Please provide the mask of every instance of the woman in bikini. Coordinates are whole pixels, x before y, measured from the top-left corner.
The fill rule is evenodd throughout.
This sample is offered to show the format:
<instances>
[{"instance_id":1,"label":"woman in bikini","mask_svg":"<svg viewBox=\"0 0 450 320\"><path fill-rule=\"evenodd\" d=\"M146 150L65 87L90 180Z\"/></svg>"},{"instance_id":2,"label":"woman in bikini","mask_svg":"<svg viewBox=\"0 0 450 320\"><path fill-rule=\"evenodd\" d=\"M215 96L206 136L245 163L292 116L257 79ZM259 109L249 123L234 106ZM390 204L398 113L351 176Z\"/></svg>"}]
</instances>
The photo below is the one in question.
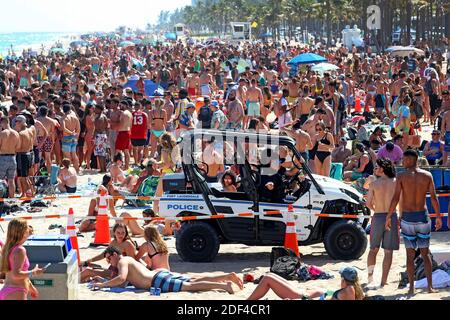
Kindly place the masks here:
<instances>
[{"instance_id":1,"label":"woman in bikini","mask_svg":"<svg viewBox=\"0 0 450 320\"><path fill-rule=\"evenodd\" d=\"M160 138L166 131L166 127L168 123L167 115L166 111L162 109L164 101L159 99L155 101L155 105L154 109L149 112L151 127L151 151L150 158L154 158L157 151L157 143Z\"/></svg>"},{"instance_id":2,"label":"woman in bikini","mask_svg":"<svg viewBox=\"0 0 450 320\"><path fill-rule=\"evenodd\" d=\"M39 292L30 281L30 277L40 275L44 273L45 269L39 268L37 264L32 271L28 271L30 266L26 251L23 245L27 240L30 234L30 229L25 219L14 219L8 224L7 239L2 251L0 267L0 273L5 273L5 280L3 288L0 291L0 300L27 300L29 292L32 298L38 298Z\"/></svg>"},{"instance_id":3,"label":"woman in bikini","mask_svg":"<svg viewBox=\"0 0 450 320\"><path fill-rule=\"evenodd\" d=\"M272 95L268 86L263 88L264 107L264 108L261 109L261 115L265 118L267 118L267 116L270 112L269 113L272 103Z\"/></svg>"},{"instance_id":4,"label":"woman in bikini","mask_svg":"<svg viewBox=\"0 0 450 320\"><path fill-rule=\"evenodd\" d=\"M315 168L315 173L326 177L330 176L331 164L331 152L333 149L335 144L334 143L333 135L326 131L325 123L320 122L316 124L316 135L314 139L315 143L313 150L315 154L314 162Z\"/></svg>"},{"instance_id":5,"label":"woman in bikini","mask_svg":"<svg viewBox=\"0 0 450 320\"><path fill-rule=\"evenodd\" d=\"M113 228L113 239L111 245L117 248L122 251L122 255L125 256L136 258L136 254L137 248L136 244L131 239L126 225L122 223L117 223ZM80 283L91 281L99 277L105 279L111 279L117 276L118 270L111 266L107 269L95 269L90 266L93 263L104 259L104 253L102 253L82 263L85 268L81 273L80 278Z\"/></svg>"},{"instance_id":6,"label":"woman in bikini","mask_svg":"<svg viewBox=\"0 0 450 320\"><path fill-rule=\"evenodd\" d=\"M86 129L84 140L85 140L85 144L86 152L85 156L86 166L87 170L91 170L91 159L92 155L95 145L94 135L95 131L95 116L93 111L94 107L92 104L86 106L85 114L82 121Z\"/></svg>"},{"instance_id":7,"label":"woman in bikini","mask_svg":"<svg viewBox=\"0 0 450 320\"><path fill-rule=\"evenodd\" d=\"M169 260L169 252L167 246L161 236L157 226L153 225L147 225L144 230L144 237L146 241L139 249L139 250L135 259L139 261L143 257L148 269L153 270L165 270L170 271Z\"/></svg>"},{"instance_id":8,"label":"woman in bikini","mask_svg":"<svg viewBox=\"0 0 450 320\"><path fill-rule=\"evenodd\" d=\"M71 164L71 160L66 158L62 160L62 163L63 167L60 171L58 177L59 185L58 183L58 188L60 192L65 193L70 193L72 194L76 193L77 189L77 173L75 169Z\"/></svg>"},{"instance_id":9,"label":"woman in bikini","mask_svg":"<svg viewBox=\"0 0 450 320\"><path fill-rule=\"evenodd\" d=\"M88 211L88 217L95 217L98 215L100 198L99 196L92 199L91 199ZM85 219L81 224L79 228L79 232L88 232L96 230L96 221L89 219ZM117 217L115 210L114 204L114 200L108 198L107 200L109 211L113 217ZM99 195L103 191L108 194L108 188L102 185L98 189L97 194ZM112 178L111 181L112 183Z\"/></svg>"}]
</instances>

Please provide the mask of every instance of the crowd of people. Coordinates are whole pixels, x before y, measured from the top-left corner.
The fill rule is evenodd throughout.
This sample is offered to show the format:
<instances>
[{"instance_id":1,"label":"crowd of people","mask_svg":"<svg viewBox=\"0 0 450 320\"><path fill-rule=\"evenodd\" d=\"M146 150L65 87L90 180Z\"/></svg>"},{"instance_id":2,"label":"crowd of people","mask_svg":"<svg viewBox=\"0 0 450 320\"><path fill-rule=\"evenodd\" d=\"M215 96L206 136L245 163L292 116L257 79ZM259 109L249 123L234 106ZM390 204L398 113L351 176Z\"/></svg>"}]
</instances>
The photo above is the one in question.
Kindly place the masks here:
<instances>
[{"instance_id":1,"label":"crowd of people","mask_svg":"<svg viewBox=\"0 0 450 320\"><path fill-rule=\"evenodd\" d=\"M429 289L433 293L428 247L431 224L425 205L426 192L430 192L435 212L440 212L431 175L418 167L420 152L429 164L447 166L450 149L450 108L449 99L450 71L444 69L445 60L439 53L421 57L414 53L403 59L389 54L372 54L352 48L315 49L300 45L248 43L210 47L194 47L178 42L168 45L140 45L122 48L113 40L97 39L85 50L66 55L54 54L0 62L0 91L2 106L0 121L0 179L7 180L8 194L4 197L33 196L37 193L34 179L44 171L50 176L57 165L59 192L77 193L77 176L81 173L106 173L98 191L116 195L126 192L136 194L141 184L151 178L150 186L157 196L162 194L162 176L182 171L181 159L174 156L178 138L187 130L208 129L265 133L274 130L293 138L303 159L315 174L330 176L337 163L343 180L367 179L368 205L375 213L372 226L371 249L368 260L369 283L372 277L377 254L382 243L385 253L381 286L386 284L394 250L399 250L396 208L402 194L401 228L407 251L407 269L413 292L414 249L419 248L426 264ZM194 279L170 273L167 248L160 235L170 235L178 227L172 223L138 225L134 220L114 227L112 245L102 254L86 261L80 280L94 282L94 288L121 286L128 282L139 288L148 289L152 287L171 288L172 292L221 289L231 293L243 287L242 281L234 274ZM37 291L29 281L29 277L46 271L38 267L29 272L26 255L22 245L28 234L26 222L17 220L9 224L7 242L4 248L0 272L6 273L5 285L0 292L0 298L25 298L29 292L36 297ZM222 182L225 192L237 192L239 177L223 165L223 157L210 140L203 145L203 160L210 166L205 178L209 182ZM295 299L327 297L319 291L297 292L276 276L267 275L249 299L260 299L271 288L282 298ZM310 66L294 66L289 64L290 59L304 52L315 52L337 66L338 71L320 73L312 71ZM342 289L331 294L332 299L363 299L358 277L354 268L342 271ZM416 131L427 125L434 126L432 140L423 144ZM275 198L274 181L267 181L260 193L261 197ZM82 232L95 230L95 220L84 220L80 226ZM89 216L98 214L99 198L93 198L89 207ZM105 259L111 264L109 269L90 268L92 263ZM144 236L146 242L140 248L132 241L128 229L132 235ZM394 167L402 164L409 170L397 176ZM150 93L146 91L149 81L162 89ZM146 212L146 216L158 215L158 204L155 200L152 212ZM108 203L111 214L116 217L115 200ZM137 176L128 172L137 166L144 169ZM435 224L439 229L442 223L439 217ZM128 85L131 80L136 82L135 87ZM350 149L348 138L354 142Z\"/></svg>"}]
</instances>

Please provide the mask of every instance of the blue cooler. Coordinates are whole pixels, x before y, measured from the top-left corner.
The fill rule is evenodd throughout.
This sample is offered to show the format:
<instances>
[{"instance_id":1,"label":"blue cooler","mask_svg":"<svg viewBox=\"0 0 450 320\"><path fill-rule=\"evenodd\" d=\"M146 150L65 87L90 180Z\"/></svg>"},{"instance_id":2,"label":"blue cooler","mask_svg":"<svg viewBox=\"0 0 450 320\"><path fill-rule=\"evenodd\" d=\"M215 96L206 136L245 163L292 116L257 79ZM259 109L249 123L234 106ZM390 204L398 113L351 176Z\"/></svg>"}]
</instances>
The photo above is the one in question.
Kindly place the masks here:
<instances>
[{"instance_id":1,"label":"blue cooler","mask_svg":"<svg viewBox=\"0 0 450 320\"><path fill-rule=\"evenodd\" d=\"M40 242L47 241L64 241L66 245L67 251L68 252L70 252L72 249L70 238L70 236L68 235L63 235L57 234L59 235L33 235L28 238L27 241L42 241Z\"/></svg>"},{"instance_id":2,"label":"blue cooler","mask_svg":"<svg viewBox=\"0 0 450 320\"><path fill-rule=\"evenodd\" d=\"M450 196L446 193L440 193L444 196L439 196L438 192L438 197L440 208L441 213L447 213L448 211L448 206L450 198ZM450 230L447 226L447 221L448 217L442 217L442 227L440 231L441 232L445 232ZM434 214L434 210L431 204L431 199L428 195L426 201L426 202L428 210L430 214ZM432 218L432 230L434 233L435 229L435 218Z\"/></svg>"},{"instance_id":3,"label":"blue cooler","mask_svg":"<svg viewBox=\"0 0 450 320\"><path fill-rule=\"evenodd\" d=\"M450 171L449 169L445 169L443 170L444 174L444 186L450 186Z\"/></svg>"},{"instance_id":4,"label":"blue cooler","mask_svg":"<svg viewBox=\"0 0 450 320\"><path fill-rule=\"evenodd\" d=\"M434 180L435 188L440 188L444 185L443 182L444 179L443 170L442 168L432 168L434 167L428 169L428 171L430 171L432 175Z\"/></svg>"}]
</instances>

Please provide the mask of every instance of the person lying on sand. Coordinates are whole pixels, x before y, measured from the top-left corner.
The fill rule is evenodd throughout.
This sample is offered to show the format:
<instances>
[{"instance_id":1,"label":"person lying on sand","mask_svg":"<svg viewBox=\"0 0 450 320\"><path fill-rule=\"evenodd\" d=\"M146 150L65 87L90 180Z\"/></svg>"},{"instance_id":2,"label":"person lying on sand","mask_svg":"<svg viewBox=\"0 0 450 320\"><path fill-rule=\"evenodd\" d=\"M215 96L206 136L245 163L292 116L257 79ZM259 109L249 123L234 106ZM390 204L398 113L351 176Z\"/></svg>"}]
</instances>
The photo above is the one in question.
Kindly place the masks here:
<instances>
[{"instance_id":1,"label":"person lying on sand","mask_svg":"<svg viewBox=\"0 0 450 320\"><path fill-rule=\"evenodd\" d=\"M177 276L167 271L150 271L144 265L132 258L123 256L120 250L110 245L105 251L105 258L113 267L117 267L118 271L118 275L111 280L104 282L92 282L92 288L94 291L102 288L123 287L129 284L133 285L138 289L143 289L148 290L153 287L160 288L162 293L177 292L199 292L217 290L222 290L232 294L243 289L243 282L235 273L231 273L215 276L192 279L182 275Z\"/></svg>"},{"instance_id":2,"label":"person lying on sand","mask_svg":"<svg viewBox=\"0 0 450 320\"><path fill-rule=\"evenodd\" d=\"M340 272L341 276L341 289L335 291L313 290L299 291L292 287L288 281L281 277L273 273L269 273L264 276L259 284L247 300L259 300L263 298L271 288L277 296L283 299L294 300L307 300L316 298L320 298L320 300L361 300L365 297L361 286L359 283L358 275L356 269L350 267L346 267Z\"/></svg>"},{"instance_id":3,"label":"person lying on sand","mask_svg":"<svg viewBox=\"0 0 450 320\"><path fill-rule=\"evenodd\" d=\"M103 260L104 258L104 252L99 255L89 259L81 264L86 267L83 270L80 275L80 282L83 283L90 281L95 278L98 277L109 279L111 279L117 276L117 269L111 266L107 269L99 268L93 268L91 263ZM134 258L136 257L136 245L131 239L128 232L128 228L122 223L117 223L113 228L113 239L111 244L121 250L121 251L124 256L128 256Z\"/></svg>"}]
</instances>

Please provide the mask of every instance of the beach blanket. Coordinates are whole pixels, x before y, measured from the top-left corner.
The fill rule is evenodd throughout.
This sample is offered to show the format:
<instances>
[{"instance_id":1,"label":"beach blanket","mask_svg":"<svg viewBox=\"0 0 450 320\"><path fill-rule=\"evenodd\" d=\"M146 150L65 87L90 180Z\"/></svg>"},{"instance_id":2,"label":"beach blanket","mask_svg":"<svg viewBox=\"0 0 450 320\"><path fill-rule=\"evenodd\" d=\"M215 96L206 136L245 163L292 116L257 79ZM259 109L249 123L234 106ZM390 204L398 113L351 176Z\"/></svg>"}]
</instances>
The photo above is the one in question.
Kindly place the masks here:
<instances>
[{"instance_id":1,"label":"beach blanket","mask_svg":"<svg viewBox=\"0 0 450 320\"><path fill-rule=\"evenodd\" d=\"M432 273L432 279L433 287L436 288L443 288L450 287L450 275L446 272L442 270L437 270ZM428 288L428 283L426 278L414 282L416 283L415 284L415 288L418 289Z\"/></svg>"},{"instance_id":2,"label":"beach blanket","mask_svg":"<svg viewBox=\"0 0 450 320\"><path fill-rule=\"evenodd\" d=\"M103 288L98 291L100 291L110 293L118 293L131 292L140 293L148 291L146 290L138 289L133 286L129 286L125 287L121 287L107 288ZM92 283L91 285L90 283L86 286L90 289L92 289Z\"/></svg>"}]
</instances>

